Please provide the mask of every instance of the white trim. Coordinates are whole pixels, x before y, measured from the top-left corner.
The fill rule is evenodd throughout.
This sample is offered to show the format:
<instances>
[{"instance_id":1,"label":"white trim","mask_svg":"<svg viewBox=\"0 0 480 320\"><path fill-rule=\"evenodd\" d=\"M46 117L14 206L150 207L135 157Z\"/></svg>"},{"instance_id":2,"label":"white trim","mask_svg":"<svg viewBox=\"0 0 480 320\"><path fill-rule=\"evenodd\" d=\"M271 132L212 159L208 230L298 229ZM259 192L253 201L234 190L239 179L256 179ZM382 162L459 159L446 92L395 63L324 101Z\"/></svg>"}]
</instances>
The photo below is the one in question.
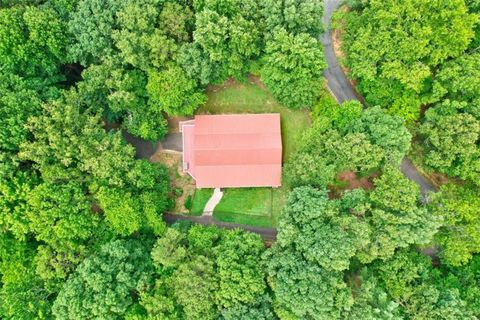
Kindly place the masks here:
<instances>
[{"instance_id":1,"label":"white trim","mask_svg":"<svg viewBox=\"0 0 480 320\"><path fill-rule=\"evenodd\" d=\"M189 126L193 127L196 125L193 123L189 124L189 122L191 122L195 120L190 120L188 121L181 122L179 123L180 131L182 134L182 151L183 149L182 156L182 166L183 172L185 172L191 176L192 178L196 180L196 178L190 173L186 167L185 154L185 137L183 129L184 126Z\"/></svg>"}]
</instances>

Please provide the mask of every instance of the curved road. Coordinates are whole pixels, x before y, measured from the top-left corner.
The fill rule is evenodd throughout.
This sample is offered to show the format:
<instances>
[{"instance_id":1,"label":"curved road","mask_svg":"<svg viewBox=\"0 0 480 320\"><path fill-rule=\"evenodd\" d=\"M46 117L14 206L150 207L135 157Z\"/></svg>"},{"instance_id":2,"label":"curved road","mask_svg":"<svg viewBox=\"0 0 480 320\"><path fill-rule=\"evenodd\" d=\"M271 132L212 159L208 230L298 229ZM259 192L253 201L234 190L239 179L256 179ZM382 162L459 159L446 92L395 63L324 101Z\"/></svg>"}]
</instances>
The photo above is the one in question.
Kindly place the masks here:
<instances>
[{"instance_id":1,"label":"curved road","mask_svg":"<svg viewBox=\"0 0 480 320\"><path fill-rule=\"evenodd\" d=\"M346 100L358 100L363 103L363 98L358 94L345 75L336 58L332 42L332 33L329 27L332 14L341 4L343 0L324 0L325 7L324 12L323 22L327 29L321 37L320 39L325 49L325 57L327 62L328 68L324 71L324 75L327 80L328 87L339 103L341 103ZM436 192L436 188L429 180L422 176L413 164L408 158L404 158L401 164L401 170L405 176L419 185L424 201L428 201L428 192Z\"/></svg>"},{"instance_id":2,"label":"curved road","mask_svg":"<svg viewBox=\"0 0 480 320\"><path fill-rule=\"evenodd\" d=\"M327 29L320 39L325 49L325 56L328 67L323 73L328 83L328 87L339 103L349 100L357 100L363 103L363 99L356 91L347 78L339 64L335 55L332 42L332 33L329 27L331 15L340 5L343 0L324 0L325 7L324 12L323 22ZM217 226L229 229L233 229L240 228L260 235L265 240L272 241L276 240L277 230L273 228L262 228L230 223L221 222L213 219L211 216L202 216L196 217L165 213L164 220L170 224L180 221L186 220L205 225L209 225L213 224ZM421 175L413 164L408 158L404 158L401 164L401 170L406 177L418 184L421 190L424 202L428 200L427 196L429 192L435 192L436 188L430 181Z\"/></svg>"}]
</instances>

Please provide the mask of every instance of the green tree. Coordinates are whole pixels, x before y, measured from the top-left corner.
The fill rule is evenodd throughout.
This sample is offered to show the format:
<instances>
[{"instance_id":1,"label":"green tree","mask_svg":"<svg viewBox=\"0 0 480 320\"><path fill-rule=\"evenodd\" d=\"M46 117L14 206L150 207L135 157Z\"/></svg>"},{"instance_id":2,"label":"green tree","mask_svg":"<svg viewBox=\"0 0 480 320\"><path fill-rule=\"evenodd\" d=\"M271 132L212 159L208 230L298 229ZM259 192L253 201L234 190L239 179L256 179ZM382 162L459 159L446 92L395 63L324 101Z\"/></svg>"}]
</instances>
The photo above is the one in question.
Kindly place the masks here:
<instances>
[{"instance_id":1,"label":"green tree","mask_svg":"<svg viewBox=\"0 0 480 320\"><path fill-rule=\"evenodd\" d=\"M322 22L323 10L323 2L319 0L308 0L304 1L298 0L288 0L284 1L278 0L267 0L262 2L262 10L266 23L266 31L272 31L278 28L285 28L288 32L296 34L299 33L307 33L314 37L318 37L323 30Z\"/></svg>"},{"instance_id":2,"label":"green tree","mask_svg":"<svg viewBox=\"0 0 480 320\"><path fill-rule=\"evenodd\" d=\"M171 280L176 299L182 307L186 319L217 319L217 312L214 301L214 294L217 288L217 283L215 276L214 264L208 259L202 256L198 256L193 260L183 264L174 272Z\"/></svg>"},{"instance_id":3,"label":"green tree","mask_svg":"<svg viewBox=\"0 0 480 320\"><path fill-rule=\"evenodd\" d=\"M433 215L443 218L443 224L436 236L437 240L441 246L441 254L442 262L450 265L457 266L465 263L469 261L473 254L480 252L480 217L479 212L480 204L480 200L476 189L449 184L441 187L439 193L432 194L430 209Z\"/></svg>"},{"instance_id":4,"label":"green tree","mask_svg":"<svg viewBox=\"0 0 480 320\"><path fill-rule=\"evenodd\" d=\"M100 221L99 217L92 212L90 202L85 195L81 185L73 181L62 185L56 185L48 183L41 184L33 189L28 198L29 209L27 215L31 229L35 234L36 239L47 243L53 247L59 249L74 249L80 244L94 235L98 228Z\"/></svg>"},{"instance_id":5,"label":"green tree","mask_svg":"<svg viewBox=\"0 0 480 320\"><path fill-rule=\"evenodd\" d=\"M166 112L170 115L192 115L197 107L204 104L206 101L206 95L199 91L194 80L187 77L180 67L173 65L160 72L153 72L149 74L147 87L146 87L150 98L150 102L155 108Z\"/></svg>"},{"instance_id":6,"label":"green tree","mask_svg":"<svg viewBox=\"0 0 480 320\"><path fill-rule=\"evenodd\" d=\"M432 217L424 206L421 204L419 187L414 182L407 179L398 169L386 168L380 177L374 180L375 188L369 195L369 200L371 207L366 214L368 222L373 228L372 241L366 250L358 255L362 262L369 262L377 258L383 259L387 259L392 256L397 248L405 248L412 244L426 244L430 243L441 224L441 219L437 217Z\"/></svg>"},{"instance_id":7,"label":"green tree","mask_svg":"<svg viewBox=\"0 0 480 320\"><path fill-rule=\"evenodd\" d=\"M28 136L28 131L25 126L27 122L28 117L39 114L38 113L41 108L41 101L36 92L30 88L27 81L13 74L0 72L0 151L18 151L19 145L27 140Z\"/></svg>"},{"instance_id":8,"label":"green tree","mask_svg":"<svg viewBox=\"0 0 480 320\"><path fill-rule=\"evenodd\" d=\"M151 275L152 267L146 248L138 242L130 240L116 240L101 247L100 251L84 260L72 275L65 283L58 295L52 307L53 315L59 319L83 319L91 317L117 319L121 318L129 306L135 302L135 289Z\"/></svg>"},{"instance_id":9,"label":"green tree","mask_svg":"<svg viewBox=\"0 0 480 320\"><path fill-rule=\"evenodd\" d=\"M425 0L419 1L415 0L389 1L374 0L365 3L363 10L348 14L344 44L352 77L360 80L359 88L370 105L378 105L388 108L390 112L403 117L409 122L417 119L420 114L420 106L431 101L431 83L436 69L448 59L460 56L467 48L474 35L474 27L479 18L469 12L463 0L452 0L435 3Z\"/></svg>"},{"instance_id":10,"label":"green tree","mask_svg":"<svg viewBox=\"0 0 480 320\"><path fill-rule=\"evenodd\" d=\"M405 123L403 119L397 116L392 116L387 114L379 107L373 107L365 110L360 117L349 124L350 131L364 133L372 143L380 147L384 150L386 161L389 164L399 166L401 161L410 148L410 143L412 136L405 126Z\"/></svg>"},{"instance_id":11,"label":"green tree","mask_svg":"<svg viewBox=\"0 0 480 320\"><path fill-rule=\"evenodd\" d=\"M196 14L196 28L193 34L195 43L199 45L207 55L212 63L216 64L220 70L216 83L224 80L229 76L240 78L248 71L248 62L259 54L259 50L260 35L254 21L247 19L240 15L229 17L218 12L207 8Z\"/></svg>"},{"instance_id":12,"label":"green tree","mask_svg":"<svg viewBox=\"0 0 480 320\"><path fill-rule=\"evenodd\" d=\"M43 287L42 280L36 275L33 260L35 252L33 246L1 234L0 237L0 272L2 285L0 289L0 298L2 302L0 305L0 311L2 318L33 319L46 319L50 318L51 299L50 298L51 293Z\"/></svg>"},{"instance_id":13,"label":"green tree","mask_svg":"<svg viewBox=\"0 0 480 320\"><path fill-rule=\"evenodd\" d=\"M264 250L263 242L258 235L251 233L245 233L238 230L225 233L223 238L218 247L218 254L216 262L219 280L218 289L215 293L216 302L220 308L228 308L240 303L251 303L260 295L265 291L266 286L264 278L265 276L263 268L259 263L260 257Z\"/></svg>"},{"instance_id":14,"label":"green tree","mask_svg":"<svg viewBox=\"0 0 480 320\"><path fill-rule=\"evenodd\" d=\"M68 42L66 35L66 26L53 9L47 7L33 6L15 6L10 8L0 8L0 65L3 72L15 73L21 76L44 77L49 82L55 82L59 70L59 66L65 61L66 49Z\"/></svg>"},{"instance_id":15,"label":"green tree","mask_svg":"<svg viewBox=\"0 0 480 320\"><path fill-rule=\"evenodd\" d=\"M293 188L303 186L324 187L334 181L337 171L337 167L332 163L326 164L324 158L316 154L314 155L307 153L298 152L292 156L286 164L284 169L285 179L289 187Z\"/></svg>"},{"instance_id":16,"label":"green tree","mask_svg":"<svg viewBox=\"0 0 480 320\"><path fill-rule=\"evenodd\" d=\"M445 100L444 102L428 110L425 115L425 119L420 129L420 132L424 139L423 143L426 149L425 162L428 166L434 168L447 175L471 181L478 184L480 180L480 106L479 101L472 103Z\"/></svg>"},{"instance_id":17,"label":"green tree","mask_svg":"<svg viewBox=\"0 0 480 320\"><path fill-rule=\"evenodd\" d=\"M360 102L356 100L347 100L340 106L327 90L324 94L314 106L312 111L312 115L316 123L321 123L321 126L325 128L335 128L342 132L344 132L349 126L352 121L359 118L362 114L362 106Z\"/></svg>"},{"instance_id":18,"label":"green tree","mask_svg":"<svg viewBox=\"0 0 480 320\"><path fill-rule=\"evenodd\" d=\"M368 245L370 241L370 228L366 222L360 218L364 210L362 206L364 193L355 201L349 203L351 212L355 212L357 216L353 215L349 212L341 212L341 204L336 201L329 201L326 189L319 190L309 187L295 188L290 195L289 200L279 220L278 247L285 249L291 247L303 255L305 260L317 263L324 269L328 271L342 271L349 268L350 259L360 250Z\"/></svg>"},{"instance_id":19,"label":"green tree","mask_svg":"<svg viewBox=\"0 0 480 320\"><path fill-rule=\"evenodd\" d=\"M247 304L239 304L227 309L222 310L222 315L225 320L248 320L252 319L261 320L267 320L276 319L273 312L272 307L272 303L271 299L268 295L264 295L257 298L253 303Z\"/></svg>"},{"instance_id":20,"label":"green tree","mask_svg":"<svg viewBox=\"0 0 480 320\"><path fill-rule=\"evenodd\" d=\"M273 290L275 295L275 310L277 315L282 319L341 319L341 314L352 306L353 300L351 293L343 279L343 275L339 272L331 271L327 271L314 262L310 262L305 260L300 253L290 249L276 247L268 252L266 256L269 283Z\"/></svg>"},{"instance_id":21,"label":"green tree","mask_svg":"<svg viewBox=\"0 0 480 320\"><path fill-rule=\"evenodd\" d=\"M284 29L280 29L274 33L273 38L266 43L264 62L264 66L261 71L262 79L274 96L283 104L291 108L310 108L319 96L323 85L322 73L326 66L324 59L322 48L318 41L307 34L303 33L297 35L289 33Z\"/></svg>"},{"instance_id":22,"label":"green tree","mask_svg":"<svg viewBox=\"0 0 480 320\"><path fill-rule=\"evenodd\" d=\"M372 266L371 275L375 277L379 280L379 286L385 288L387 293L392 297L395 302L402 306L404 316L408 318L429 319L472 319L472 313L468 309L465 302L461 297L460 292L457 288L449 288L443 285L440 274L432 268L430 259L414 251L400 250L390 259L385 262L378 262Z\"/></svg>"},{"instance_id":23,"label":"green tree","mask_svg":"<svg viewBox=\"0 0 480 320\"><path fill-rule=\"evenodd\" d=\"M480 76L480 52L467 55L463 55L455 59L444 64L436 76L433 86L434 94L439 98L446 97L453 100L471 102L477 99L480 95L480 89L477 83Z\"/></svg>"}]
</instances>

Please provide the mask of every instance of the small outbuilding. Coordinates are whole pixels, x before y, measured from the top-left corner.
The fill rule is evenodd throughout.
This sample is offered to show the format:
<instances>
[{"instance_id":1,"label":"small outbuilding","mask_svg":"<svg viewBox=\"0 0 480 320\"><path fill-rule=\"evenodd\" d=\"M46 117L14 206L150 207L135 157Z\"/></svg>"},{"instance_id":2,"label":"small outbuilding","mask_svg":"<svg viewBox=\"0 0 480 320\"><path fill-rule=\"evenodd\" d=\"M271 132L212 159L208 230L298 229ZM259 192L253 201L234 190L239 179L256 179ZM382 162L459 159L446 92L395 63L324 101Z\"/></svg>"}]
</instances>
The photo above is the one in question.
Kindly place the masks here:
<instances>
[{"instance_id":1,"label":"small outbuilding","mask_svg":"<svg viewBox=\"0 0 480 320\"><path fill-rule=\"evenodd\" d=\"M280 118L279 114L237 114L235 115L197 115L193 120L181 122L180 127L183 137L183 169L195 179L197 188L261 187L281 187L282 161L282 144Z\"/></svg>"}]
</instances>

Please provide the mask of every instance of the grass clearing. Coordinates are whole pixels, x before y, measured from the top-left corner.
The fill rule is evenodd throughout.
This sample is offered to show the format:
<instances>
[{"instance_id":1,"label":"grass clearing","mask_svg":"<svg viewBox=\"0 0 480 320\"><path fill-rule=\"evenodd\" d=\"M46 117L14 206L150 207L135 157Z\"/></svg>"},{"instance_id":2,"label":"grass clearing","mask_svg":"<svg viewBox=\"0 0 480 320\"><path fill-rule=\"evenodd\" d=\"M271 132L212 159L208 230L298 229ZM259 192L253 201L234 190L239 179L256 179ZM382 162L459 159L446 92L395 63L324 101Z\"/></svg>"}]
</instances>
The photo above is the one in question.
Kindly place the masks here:
<instances>
[{"instance_id":1,"label":"grass clearing","mask_svg":"<svg viewBox=\"0 0 480 320\"><path fill-rule=\"evenodd\" d=\"M285 187L276 189L270 188L241 188L225 189L223 198L214 210L214 216L217 220L262 227L276 227L279 215L287 200L288 189Z\"/></svg>"},{"instance_id":2,"label":"grass clearing","mask_svg":"<svg viewBox=\"0 0 480 320\"><path fill-rule=\"evenodd\" d=\"M190 215L200 216L202 214L206 204L212 195L213 193L213 189L196 189L192 201L192 207L190 211Z\"/></svg>"}]
</instances>

